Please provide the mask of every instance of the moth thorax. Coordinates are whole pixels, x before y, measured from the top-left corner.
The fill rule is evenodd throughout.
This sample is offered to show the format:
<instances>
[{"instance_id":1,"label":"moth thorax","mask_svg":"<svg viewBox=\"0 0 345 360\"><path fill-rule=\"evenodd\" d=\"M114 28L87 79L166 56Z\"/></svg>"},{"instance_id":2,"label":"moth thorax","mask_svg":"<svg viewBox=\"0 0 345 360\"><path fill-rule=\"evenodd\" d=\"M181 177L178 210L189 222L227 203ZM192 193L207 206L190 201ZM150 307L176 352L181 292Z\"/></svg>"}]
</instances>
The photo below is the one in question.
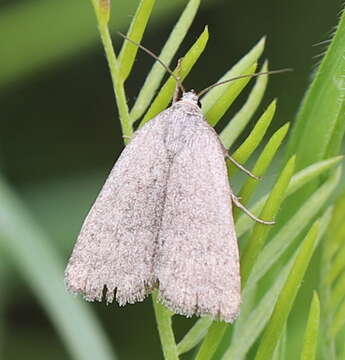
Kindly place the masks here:
<instances>
[{"instance_id":1,"label":"moth thorax","mask_svg":"<svg viewBox=\"0 0 345 360\"><path fill-rule=\"evenodd\" d=\"M198 97L196 93L192 90L191 91L183 93L182 98L181 96L181 101L185 101L193 104L198 106Z\"/></svg>"}]
</instances>

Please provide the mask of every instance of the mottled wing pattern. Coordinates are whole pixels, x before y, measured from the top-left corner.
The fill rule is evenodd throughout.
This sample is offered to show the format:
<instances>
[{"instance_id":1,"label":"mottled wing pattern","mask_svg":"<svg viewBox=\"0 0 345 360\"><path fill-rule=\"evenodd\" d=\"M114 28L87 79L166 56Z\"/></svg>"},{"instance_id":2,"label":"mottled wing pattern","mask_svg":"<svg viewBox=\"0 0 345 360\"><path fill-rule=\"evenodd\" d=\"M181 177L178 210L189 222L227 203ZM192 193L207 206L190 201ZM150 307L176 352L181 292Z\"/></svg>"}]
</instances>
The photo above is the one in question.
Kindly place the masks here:
<instances>
[{"instance_id":1,"label":"mottled wing pattern","mask_svg":"<svg viewBox=\"0 0 345 360\"><path fill-rule=\"evenodd\" d=\"M167 149L170 145L177 150L170 167L165 204L159 238L159 253L157 257L156 275L159 281L159 294L161 301L175 312L186 316L199 315L207 315L230 322L234 321L239 312L240 298L240 281L238 248L232 215L231 200L231 192L228 181L223 149L215 132L203 121L201 114L195 116L191 115L186 119L186 124L179 137L181 143L177 146L176 140L167 141Z\"/></svg>"},{"instance_id":2,"label":"mottled wing pattern","mask_svg":"<svg viewBox=\"0 0 345 360\"><path fill-rule=\"evenodd\" d=\"M159 230L164 203L162 199L165 191L169 164L164 143L167 123L164 118L169 117L170 108L144 126L124 150L115 165L95 202L85 220L65 273L65 281L69 290L83 294L87 300L102 300L105 288L107 301L111 302L116 292L116 299L120 305L142 300L152 288L156 280L153 267L153 258L156 246L157 234Z\"/></svg>"}]
</instances>

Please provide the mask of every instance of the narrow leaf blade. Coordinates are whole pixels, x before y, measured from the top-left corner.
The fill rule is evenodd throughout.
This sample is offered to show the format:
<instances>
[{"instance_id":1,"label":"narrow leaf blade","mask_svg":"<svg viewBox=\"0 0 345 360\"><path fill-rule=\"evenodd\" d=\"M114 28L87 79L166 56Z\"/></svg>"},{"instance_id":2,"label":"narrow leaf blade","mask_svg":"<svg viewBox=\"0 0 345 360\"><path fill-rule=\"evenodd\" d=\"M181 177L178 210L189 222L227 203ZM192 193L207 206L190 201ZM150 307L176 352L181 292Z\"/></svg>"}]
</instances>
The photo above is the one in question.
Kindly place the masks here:
<instances>
[{"instance_id":1,"label":"narrow leaf blade","mask_svg":"<svg viewBox=\"0 0 345 360\"><path fill-rule=\"evenodd\" d=\"M282 143L286 135L289 128L289 124L287 123L275 132L266 145L260 155L254 166L252 171L255 175L260 177L264 175L267 169L271 163L275 155ZM257 180L252 178L248 178L246 182L241 189L239 193L239 198L241 199L241 203L245 205L248 204L249 200L258 184ZM236 219L239 213L239 209L234 209L234 218Z\"/></svg>"},{"instance_id":2,"label":"narrow leaf blade","mask_svg":"<svg viewBox=\"0 0 345 360\"><path fill-rule=\"evenodd\" d=\"M256 149L261 142L274 116L276 108L276 103L274 100L267 108L256 123L254 128L246 139L242 144L232 155L235 160L243 165L245 163ZM238 169L238 168L233 165L235 164L229 163L229 173L233 175ZM223 144L226 148L228 143L226 138L222 136L221 132L220 137Z\"/></svg>"},{"instance_id":3,"label":"narrow leaf blade","mask_svg":"<svg viewBox=\"0 0 345 360\"><path fill-rule=\"evenodd\" d=\"M211 360L217 349L217 348L221 341L226 329L229 324L222 322L213 322L209 329L205 338L199 350L195 359L198 360Z\"/></svg>"},{"instance_id":4,"label":"narrow leaf blade","mask_svg":"<svg viewBox=\"0 0 345 360\"><path fill-rule=\"evenodd\" d=\"M190 0L187 5L176 24L164 46L159 56L160 60L169 66L174 56L186 35L194 19L200 4L200 0ZM156 61L145 80L143 87L142 87L130 114L133 122L140 118L148 107L154 96L165 73L165 69Z\"/></svg>"},{"instance_id":5,"label":"narrow leaf blade","mask_svg":"<svg viewBox=\"0 0 345 360\"><path fill-rule=\"evenodd\" d=\"M286 193L286 197L292 194L301 188L303 185L312 180L323 174L331 168L338 164L342 161L343 157L336 157L316 163L304 169L293 176L289 185ZM241 215L236 223L236 228L238 237L242 236L246 232L251 229L252 225L252 221L245 214ZM263 195L251 208L250 206L250 211L255 214L258 215L263 207L267 199L268 195Z\"/></svg>"},{"instance_id":6,"label":"narrow leaf blade","mask_svg":"<svg viewBox=\"0 0 345 360\"><path fill-rule=\"evenodd\" d=\"M239 319L236 322L231 344L221 360L243 360L251 347L258 338L266 325L273 311L274 306L288 276L290 272L297 255L298 251L297 249L294 254L280 272L278 276L274 281L270 288L264 295L258 304L253 309L248 316L246 312L242 314L242 307L247 308L248 297L247 294L251 294L252 288L256 286L257 283L253 284L249 280L242 293L243 302ZM330 221L332 209L327 209L321 219L318 240L319 242L325 232Z\"/></svg>"},{"instance_id":7,"label":"narrow leaf blade","mask_svg":"<svg viewBox=\"0 0 345 360\"><path fill-rule=\"evenodd\" d=\"M320 314L320 302L318 296L316 292L314 292L309 314L303 342L303 348L301 354L301 360L313 360L316 358L317 342L318 334L319 330Z\"/></svg>"},{"instance_id":8,"label":"narrow leaf blade","mask_svg":"<svg viewBox=\"0 0 345 360\"><path fill-rule=\"evenodd\" d=\"M206 119L211 126L215 126L238 96L248 83L252 77L244 77L246 78L239 79L233 82L231 82L227 85L219 85L225 87L225 89L223 93L212 106L205 114ZM249 75L254 73L258 64L255 63L245 70L245 74Z\"/></svg>"},{"instance_id":9,"label":"narrow leaf blade","mask_svg":"<svg viewBox=\"0 0 345 360\"><path fill-rule=\"evenodd\" d=\"M134 16L129 29L127 33L127 37L135 42L140 43L142 38L153 8L155 0L141 0L141 1ZM119 55L118 60L120 70L119 71L121 77L124 82L129 75L131 71L138 49L138 47L125 39Z\"/></svg>"},{"instance_id":10,"label":"narrow leaf blade","mask_svg":"<svg viewBox=\"0 0 345 360\"><path fill-rule=\"evenodd\" d=\"M340 168L317 192L315 192L296 213L279 231L264 248L258 257L251 273L251 275L248 281L248 286L256 284L268 271L275 262L291 244L294 239L300 234L308 223L313 219L326 203L338 184L340 179Z\"/></svg>"},{"instance_id":11,"label":"narrow leaf blade","mask_svg":"<svg viewBox=\"0 0 345 360\"><path fill-rule=\"evenodd\" d=\"M262 53L264 49L265 43L265 38L263 38L243 57L229 70L216 82L224 81L237 76L243 75L245 70L252 65L257 62ZM202 106L204 113L207 113L220 96L225 92L226 88L219 86L210 90L201 100Z\"/></svg>"},{"instance_id":12,"label":"narrow leaf blade","mask_svg":"<svg viewBox=\"0 0 345 360\"><path fill-rule=\"evenodd\" d=\"M334 318L333 322L331 326L330 333L331 337L335 338L340 331L344 328L345 324L345 300L340 306L335 315L334 314Z\"/></svg>"},{"instance_id":13,"label":"narrow leaf blade","mask_svg":"<svg viewBox=\"0 0 345 360\"><path fill-rule=\"evenodd\" d=\"M165 109L168 105L171 100L175 90L176 86L176 82L174 78L170 77L167 81L163 86L148 110L142 121L140 125L141 126ZM182 80L186 77L204 50L208 40L208 31L206 27L205 29L191 48L183 58L181 62L180 67L178 74Z\"/></svg>"},{"instance_id":14,"label":"narrow leaf blade","mask_svg":"<svg viewBox=\"0 0 345 360\"><path fill-rule=\"evenodd\" d=\"M297 170L301 169L317 161L323 160L328 155L327 150L333 140L334 135L343 138L344 126L341 134L335 135L335 131L339 122L344 122L344 113L343 109L345 96L345 57L343 57L345 50L345 13L343 12L332 41L319 67L315 77L303 101L296 120L288 146L288 153L296 153L298 157Z\"/></svg>"},{"instance_id":15,"label":"narrow leaf blade","mask_svg":"<svg viewBox=\"0 0 345 360\"><path fill-rule=\"evenodd\" d=\"M319 229L319 221L312 226L312 227L303 241L300 247L292 268L287 280L280 294L269 322L265 330L256 355L255 360L264 360L272 358L276 346L282 331L285 325L305 273L315 249L316 242Z\"/></svg>"},{"instance_id":16,"label":"narrow leaf blade","mask_svg":"<svg viewBox=\"0 0 345 360\"><path fill-rule=\"evenodd\" d=\"M203 339L206 334L208 329L213 321L213 319L208 317L203 317L199 319L198 319L191 329L188 332L178 344L177 349L178 347L178 353L181 354L187 352L193 348Z\"/></svg>"},{"instance_id":17,"label":"narrow leaf blade","mask_svg":"<svg viewBox=\"0 0 345 360\"><path fill-rule=\"evenodd\" d=\"M262 99L266 89L268 80L268 75L264 75L257 77L256 82L252 90L245 103L239 111L233 117L222 131L223 142L226 147L229 148L232 146L235 141L245 128L257 109ZM269 70L266 61L260 70L260 72L265 72Z\"/></svg>"},{"instance_id":18,"label":"narrow leaf blade","mask_svg":"<svg viewBox=\"0 0 345 360\"><path fill-rule=\"evenodd\" d=\"M284 193L286 190L293 174L295 163L295 157L293 156L287 163L280 175L270 194L260 215L260 218L264 220L270 220L274 219L284 199ZM269 226L262 224L256 223L252 233L248 241L248 244L241 258L241 271L242 283L245 284L248 277L258 255L267 237L270 230Z\"/></svg>"}]
</instances>

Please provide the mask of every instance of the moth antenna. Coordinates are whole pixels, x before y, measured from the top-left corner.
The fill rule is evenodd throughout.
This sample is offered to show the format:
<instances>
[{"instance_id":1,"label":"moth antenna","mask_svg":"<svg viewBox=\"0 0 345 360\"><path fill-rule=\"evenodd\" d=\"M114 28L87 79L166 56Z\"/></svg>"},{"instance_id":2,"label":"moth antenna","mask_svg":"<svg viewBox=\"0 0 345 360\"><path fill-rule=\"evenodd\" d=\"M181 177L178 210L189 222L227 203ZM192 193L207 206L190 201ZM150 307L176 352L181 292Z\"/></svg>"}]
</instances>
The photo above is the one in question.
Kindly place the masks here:
<instances>
[{"instance_id":1,"label":"moth antenna","mask_svg":"<svg viewBox=\"0 0 345 360\"><path fill-rule=\"evenodd\" d=\"M213 84L200 91L197 95L199 98L213 88L217 86L225 84L229 82L237 80L243 78L249 77L253 77L270 74L275 74L282 73L286 72L293 71L292 69L288 68L285 69L275 70L263 72L254 73L252 74L248 74L237 76L227 80L216 83Z\"/></svg>"},{"instance_id":2,"label":"moth antenna","mask_svg":"<svg viewBox=\"0 0 345 360\"><path fill-rule=\"evenodd\" d=\"M144 51L149 55L152 57L162 65L165 69L175 80L178 86L182 91L183 93L186 92L180 80L173 72L169 67L169 66L165 64L162 60L160 60L158 56L154 53L145 47L129 38L125 35L122 33L118 31L117 33L126 40L130 42L138 47Z\"/></svg>"}]
</instances>

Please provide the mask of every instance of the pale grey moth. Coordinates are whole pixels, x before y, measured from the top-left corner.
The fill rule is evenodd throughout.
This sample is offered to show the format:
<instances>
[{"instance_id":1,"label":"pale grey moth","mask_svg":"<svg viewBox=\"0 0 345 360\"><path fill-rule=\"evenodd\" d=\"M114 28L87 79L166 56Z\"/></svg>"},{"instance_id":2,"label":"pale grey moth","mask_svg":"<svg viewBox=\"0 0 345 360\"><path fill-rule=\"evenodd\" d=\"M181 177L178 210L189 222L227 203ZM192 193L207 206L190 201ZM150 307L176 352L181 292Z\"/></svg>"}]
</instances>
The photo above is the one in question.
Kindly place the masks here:
<instances>
[{"instance_id":1,"label":"pale grey moth","mask_svg":"<svg viewBox=\"0 0 345 360\"><path fill-rule=\"evenodd\" d=\"M231 323L238 315L241 300L239 254L232 213L232 202L240 206L229 185L225 157L227 153L213 128L207 123L198 104L198 95L191 91L184 92L181 98L138 130L115 164L100 193L85 220L65 272L65 281L68 289L75 293L81 293L88 301L101 300L105 297L107 302L112 302L114 298L121 305L141 301L156 288L159 301L176 313L188 316L209 316Z\"/></svg>"}]
</instances>

